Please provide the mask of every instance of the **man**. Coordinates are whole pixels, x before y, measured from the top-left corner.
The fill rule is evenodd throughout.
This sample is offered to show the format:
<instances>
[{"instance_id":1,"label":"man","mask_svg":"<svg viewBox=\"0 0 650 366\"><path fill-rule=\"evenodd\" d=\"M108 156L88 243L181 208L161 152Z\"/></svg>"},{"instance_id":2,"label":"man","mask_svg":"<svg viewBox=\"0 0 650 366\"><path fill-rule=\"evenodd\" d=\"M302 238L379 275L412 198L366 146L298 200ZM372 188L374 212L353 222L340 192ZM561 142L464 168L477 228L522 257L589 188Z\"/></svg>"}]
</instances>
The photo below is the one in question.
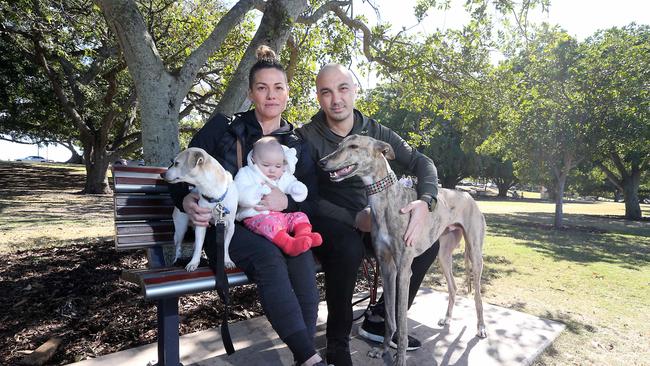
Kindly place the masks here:
<instances>
[{"instance_id":1,"label":"man","mask_svg":"<svg viewBox=\"0 0 650 366\"><path fill-rule=\"evenodd\" d=\"M328 363L338 366L352 366L349 348L349 339L353 317L351 303L359 267L364 255L364 243L369 237L371 222L364 183L357 177L339 182L331 182L327 173L318 168L317 172L320 198L317 213L312 223L315 232L319 232L323 237L324 245L313 250L323 265L328 313L326 337L327 341L326 359ZM431 159L416 151L394 132L354 109L357 88L350 71L337 64L329 64L322 68L316 79L317 97L321 110L312 118L310 123L297 130L298 134L309 143L313 159L317 161L334 151L340 141L348 135L357 134L367 135L386 142L393 147L396 157L395 161L418 179L418 199L401 208L401 213L411 217L404 238L407 245L421 235L422 223L436 204L437 186L437 171ZM409 289L409 308L426 273L435 259L439 248L438 242L413 261L411 283ZM365 319L359 330L361 337L383 343L385 329L383 320L384 310L382 298ZM422 344L410 336L408 350L415 350Z\"/></svg>"}]
</instances>

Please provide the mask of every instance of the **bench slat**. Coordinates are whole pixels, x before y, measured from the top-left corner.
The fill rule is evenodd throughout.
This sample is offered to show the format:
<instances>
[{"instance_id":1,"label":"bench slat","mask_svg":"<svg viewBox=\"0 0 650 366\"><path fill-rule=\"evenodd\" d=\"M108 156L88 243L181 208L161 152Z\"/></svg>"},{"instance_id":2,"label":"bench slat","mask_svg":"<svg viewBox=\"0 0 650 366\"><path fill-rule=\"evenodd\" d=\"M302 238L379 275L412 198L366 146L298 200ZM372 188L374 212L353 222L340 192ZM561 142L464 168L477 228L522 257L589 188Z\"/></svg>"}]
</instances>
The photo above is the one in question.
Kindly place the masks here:
<instances>
[{"instance_id":1,"label":"bench slat","mask_svg":"<svg viewBox=\"0 0 650 366\"><path fill-rule=\"evenodd\" d=\"M143 220L159 219L164 220L168 220L171 218L173 211L173 207L116 207L115 216L117 220L122 221L126 220L130 221Z\"/></svg>"},{"instance_id":2,"label":"bench slat","mask_svg":"<svg viewBox=\"0 0 650 366\"><path fill-rule=\"evenodd\" d=\"M126 206L133 207L173 207L174 204L171 198L168 194L158 194L154 195L148 194L116 194L114 198L115 205L118 207L122 207Z\"/></svg>"},{"instance_id":3,"label":"bench slat","mask_svg":"<svg viewBox=\"0 0 650 366\"><path fill-rule=\"evenodd\" d=\"M157 221L121 222L116 224L116 229L117 234L121 236L132 235L144 234L149 233L164 233L173 232L174 230L173 222L170 219L165 221Z\"/></svg>"},{"instance_id":4,"label":"bench slat","mask_svg":"<svg viewBox=\"0 0 650 366\"><path fill-rule=\"evenodd\" d=\"M172 221L167 220L165 221L139 221L135 222L123 221L116 224L115 248L119 251L150 248L173 244L174 227ZM184 244L191 245L194 243L194 230L188 229L183 241Z\"/></svg>"},{"instance_id":5,"label":"bench slat","mask_svg":"<svg viewBox=\"0 0 650 366\"><path fill-rule=\"evenodd\" d=\"M167 184L160 175L167 170L167 168L155 167L140 167L112 166L113 181L116 192L124 193L127 192L156 193L163 193L168 192L168 188Z\"/></svg>"},{"instance_id":6,"label":"bench slat","mask_svg":"<svg viewBox=\"0 0 650 366\"><path fill-rule=\"evenodd\" d=\"M159 242L168 242L173 243L173 238L174 233L162 233L147 235L136 235L120 236L120 245L132 245L140 243Z\"/></svg>"}]
</instances>

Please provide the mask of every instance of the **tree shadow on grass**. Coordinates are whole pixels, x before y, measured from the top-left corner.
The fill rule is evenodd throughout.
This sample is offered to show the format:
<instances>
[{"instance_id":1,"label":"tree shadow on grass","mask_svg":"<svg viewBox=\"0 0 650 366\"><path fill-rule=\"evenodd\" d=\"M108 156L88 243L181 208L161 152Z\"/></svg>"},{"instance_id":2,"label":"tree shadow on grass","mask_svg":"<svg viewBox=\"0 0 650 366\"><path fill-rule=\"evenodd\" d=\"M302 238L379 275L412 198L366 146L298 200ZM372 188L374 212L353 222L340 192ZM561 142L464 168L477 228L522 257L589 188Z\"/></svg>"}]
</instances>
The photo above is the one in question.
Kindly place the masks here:
<instances>
[{"instance_id":1,"label":"tree shadow on grass","mask_svg":"<svg viewBox=\"0 0 650 366\"><path fill-rule=\"evenodd\" d=\"M73 200L69 200L70 195L59 195L57 200L43 200L36 202L28 200L22 201L18 200L11 203L12 207L15 216L10 219L11 224L18 226L27 226L40 225L45 222L49 224L56 224L76 221L81 224L85 221L92 219L111 219L113 215L112 198L107 196L80 196ZM9 207L0 203L0 213L5 213L5 209Z\"/></svg>"},{"instance_id":2,"label":"tree shadow on grass","mask_svg":"<svg viewBox=\"0 0 650 366\"><path fill-rule=\"evenodd\" d=\"M483 254L483 261L484 265L481 278L481 283L482 287L490 285L496 280L515 274L519 272L512 265L513 262L503 256L487 255ZM464 254L458 250L453 257L453 273L458 286L466 287L465 278L466 280L467 273L464 262ZM445 281L442 275L438 270L437 276L439 276L441 281Z\"/></svg>"},{"instance_id":3,"label":"tree shadow on grass","mask_svg":"<svg viewBox=\"0 0 650 366\"><path fill-rule=\"evenodd\" d=\"M566 260L578 263L604 262L618 264L627 269L638 270L650 262L650 245L646 242L627 238L623 236L594 227L572 226L559 230L554 230L550 224L539 224L540 217L546 217L552 223L552 214L544 213L527 213L523 214L486 214L490 233L497 236L510 237L522 241L526 245L557 260Z\"/></svg>"},{"instance_id":4,"label":"tree shadow on grass","mask_svg":"<svg viewBox=\"0 0 650 366\"><path fill-rule=\"evenodd\" d=\"M56 191L80 191L84 188L85 180L85 170L77 173L68 167L54 166L49 166L46 164L29 164L5 162L0 162L0 196L17 196L30 195L39 190Z\"/></svg>"}]
</instances>

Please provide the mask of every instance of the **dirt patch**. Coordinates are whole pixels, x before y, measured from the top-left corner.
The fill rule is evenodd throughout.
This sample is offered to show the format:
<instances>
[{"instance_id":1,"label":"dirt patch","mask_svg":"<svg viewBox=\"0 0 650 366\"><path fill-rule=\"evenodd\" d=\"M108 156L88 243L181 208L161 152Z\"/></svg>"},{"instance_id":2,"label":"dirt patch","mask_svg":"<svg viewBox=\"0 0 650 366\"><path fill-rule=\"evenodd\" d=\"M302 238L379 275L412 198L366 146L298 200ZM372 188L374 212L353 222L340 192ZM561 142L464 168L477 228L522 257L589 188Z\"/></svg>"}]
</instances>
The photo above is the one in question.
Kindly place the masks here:
<instances>
[{"instance_id":1,"label":"dirt patch","mask_svg":"<svg viewBox=\"0 0 650 366\"><path fill-rule=\"evenodd\" d=\"M97 241L78 246L51 248L16 252L2 258L0 280L0 306L4 311L0 321L3 325L0 335L0 359L2 364L15 364L23 355L22 351L33 350L53 336L61 337L64 343L49 364L61 365L142 345L156 342L156 313L154 305L143 301L136 286L119 281L120 270L128 268L141 268L145 266L143 253L119 253L114 250L110 241ZM180 300L181 333L185 334L218 326L223 306L214 292L197 295L184 297ZM231 320L236 321L263 314L253 286L244 286L232 291L233 305Z\"/></svg>"}]
</instances>

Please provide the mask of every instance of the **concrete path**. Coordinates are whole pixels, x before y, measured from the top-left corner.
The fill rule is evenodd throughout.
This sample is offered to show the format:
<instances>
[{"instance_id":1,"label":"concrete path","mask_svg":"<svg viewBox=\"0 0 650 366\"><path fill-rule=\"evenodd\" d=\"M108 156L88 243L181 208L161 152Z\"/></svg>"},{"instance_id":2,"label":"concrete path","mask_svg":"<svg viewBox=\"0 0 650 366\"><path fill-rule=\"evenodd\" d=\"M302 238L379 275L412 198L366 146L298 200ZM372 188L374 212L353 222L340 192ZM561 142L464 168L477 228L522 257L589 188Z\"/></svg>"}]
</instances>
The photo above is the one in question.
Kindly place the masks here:
<instances>
[{"instance_id":1,"label":"concrete path","mask_svg":"<svg viewBox=\"0 0 650 366\"><path fill-rule=\"evenodd\" d=\"M454 312L454 318L450 327L442 328L436 324L443 315L447 304L447 294L422 288L409 312L409 333L422 340L423 346L420 350L408 353L408 364L415 366L459 365L528 365L565 329L563 324L504 308L484 303L484 312L488 333L488 339L476 338L476 316L472 299L458 296ZM264 316L231 324L230 329L236 351L232 356L225 355L217 328L194 333L181 337L181 362L186 366L261 366L292 365L293 360L289 351L273 331ZM156 358L156 345L152 344L72 364L76 366L143 366ZM377 344L358 338L357 331L360 321L353 326L351 346L354 365L372 366L389 365L391 360L370 359L367 355L371 347ZM324 355L324 323L327 311L324 303L320 305L316 343ZM360 314L363 309L358 307L355 314Z\"/></svg>"}]
</instances>

